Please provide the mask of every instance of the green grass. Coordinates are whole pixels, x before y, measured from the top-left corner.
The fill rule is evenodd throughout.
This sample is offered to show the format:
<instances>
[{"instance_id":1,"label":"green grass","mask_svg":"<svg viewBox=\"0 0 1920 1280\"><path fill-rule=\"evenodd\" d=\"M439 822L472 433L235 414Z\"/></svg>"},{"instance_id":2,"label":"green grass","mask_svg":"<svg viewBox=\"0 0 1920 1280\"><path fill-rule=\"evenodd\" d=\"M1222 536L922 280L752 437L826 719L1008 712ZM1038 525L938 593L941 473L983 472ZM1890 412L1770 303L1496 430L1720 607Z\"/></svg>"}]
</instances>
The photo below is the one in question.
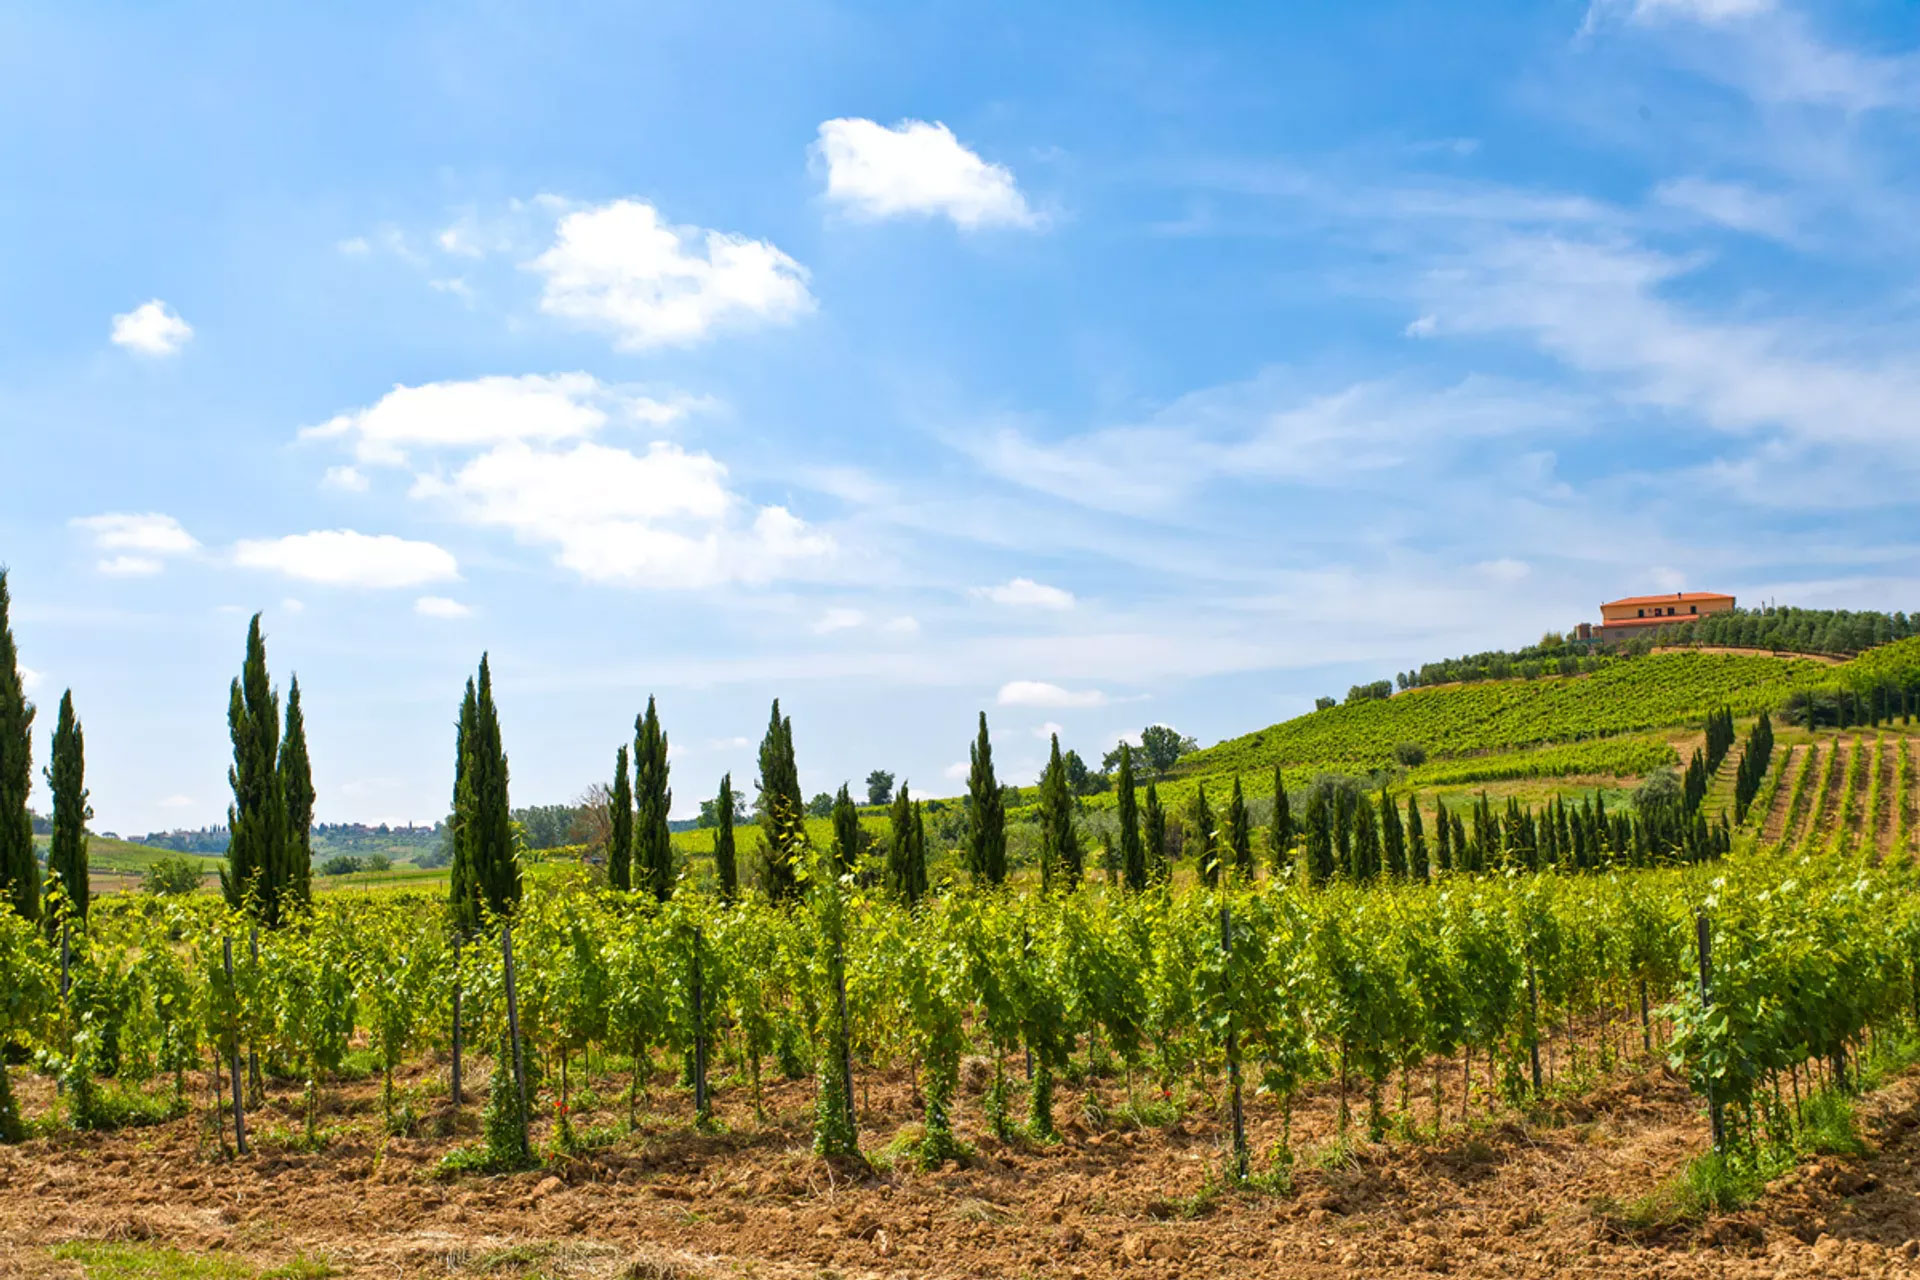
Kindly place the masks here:
<instances>
[{"instance_id":1,"label":"green grass","mask_svg":"<svg viewBox=\"0 0 1920 1280\"><path fill-rule=\"evenodd\" d=\"M55 1259L78 1262L88 1280L257 1280L254 1269L233 1258L183 1253L172 1248L130 1243L77 1242L56 1247L53 1251Z\"/></svg>"},{"instance_id":2,"label":"green grass","mask_svg":"<svg viewBox=\"0 0 1920 1280\"><path fill-rule=\"evenodd\" d=\"M169 850L91 835L88 839L88 863L90 871L97 873L142 874L157 861L166 858L183 858L203 874L216 874L225 861L222 857L196 854L179 854ZM36 848L44 853L50 842L50 836L35 836Z\"/></svg>"}]
</instances>

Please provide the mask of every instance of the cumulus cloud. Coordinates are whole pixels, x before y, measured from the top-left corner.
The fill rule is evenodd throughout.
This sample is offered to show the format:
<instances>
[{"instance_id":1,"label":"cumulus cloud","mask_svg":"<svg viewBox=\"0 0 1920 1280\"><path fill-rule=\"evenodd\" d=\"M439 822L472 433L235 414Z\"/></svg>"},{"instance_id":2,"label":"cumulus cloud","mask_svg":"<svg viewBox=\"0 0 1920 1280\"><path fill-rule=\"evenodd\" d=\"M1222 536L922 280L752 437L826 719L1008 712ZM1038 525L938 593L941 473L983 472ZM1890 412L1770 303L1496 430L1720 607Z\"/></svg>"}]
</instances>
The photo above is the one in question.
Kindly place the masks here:
<instances>
[{"instance_id":1,"label":"cumulus cloud","mask_svg":"<svg viewBox=\"0 0 1920 1280\"><path fill-rule=\"evenodd\" d=\"M301 439L350 439L356 456L363 464L404 465L410 450L480 447L510 441L564 441L591 436L611 423L657 428L672 424L706 401L688 396L651 397L607 385L586 372L541 375L500 376L395 387L375 403L301 430ZM341 487L352 488L359 474L349 467L331 469L327 475Z\"/></svg>"},{"instance_id":2,"label":"cumulus cloud","mask_svg":"<svg viewBox=\"0 0 1920 1280\"><path fill-rule=\"evenodd\" d=\"M1035 227L1041 224L1006 167L988 162L962 144L944 124L907 119L889 128L864 118L840 118L821 123L814 152L826 168L826 198L859 218L878 219L905 216L945 216L964 231L990 226Z\"/></svg>"},{"instance_id":3,"label":"cumulus cloud","mask_svg":"<svg viewBox=\"0 0 1920 1280\"><path fill-rule=\"evenodd\" d=\"M161 357L176 354L193 336L193 328L163 301L154 298L129 312L115 315L112 320L111 339L114 343L145 355Z\"/></svg>"},{"instance_id":4,"label":"cumulus cloud","mask_svg":"<svg viewBox=\"0 0 1920 1280\"><path fill-rule=\"evenodd\" d=\"M1059 611L1071 609L1075 603L1075 597L1067 590L1038 582L1028 577L1017 577L1003 584L975 589L974 594L995 604L1011 607L1035 608Z\"/></svg>"},{"instance_id":5,"label":"cumulus cloud","mask_svg":"<svg viewBox=\"0 0 1920 1280\"><path fill-rule=\"evenodd\" d=\"M321 482L322 487L343 492L364 492L371 486L367 476L352 465L330 466L324 474Z\"/></svg>"},{"instance_id":6,"label":"cumulus cloud","mask_svg":"<svg viewBox=\"0 0 1920 1280\"><path fill-rule=\"evenodd\" d=\"M586 441L565 450L538 449L518 441L485 452L446 477L422 476L413 487L415 497L446 502L471 523L510 529L525 542L556 546L559 562L587 579L641 586L698 587L733 581L764 582L831 555L833 541L781 506L764 506L748 515L750 506L726 487L726 468L712 456L657 441L643 455Z\"/></svg>"},{"instance_id":7,"label":"cumulus cloud","mask_svg":"<svg viewBox=\"0 0 1920 1280\"><path fill-rule=\"evenodd\" d=\"M24 692L31 694L45 681L43 673L20 664L18 670Z\"/></svg>"},{"instance_id":8,"label":"cumulus cloud","mask_svg":"<svg viewBox=\"0 0 1920 1280\"><path fill-rule=\"evenodd\" d=\"M70 524L91 534L96 550L118 554L103 555L96 565L99 572L114 576L150 576L162 572L166 558L188 554L198 549L199 543L172 516L156 513L107 513L73 519Z\"/></svg>"},{"instance_id":9,"label":"cumulus cloud","mask_svg":"<svg viewBox=\"0 0 1920 1280\"><path fill-rule=\"evenodd\" d=\"M417 598L414 607L415 614L425 617L440 619L457 619L469 617L473 610L467 605L448 597L428 595Z\"/></svg>"},{"instance_id":10,"label":"cumulus cloud","mask_svg":"<svg viewBox=\"0 0 1920 1280\"><path fill-rule=\"evenodd\" d=\"M1058 685L1040 681L1020 680L1006 683L1000 689L996 698L998 705L1044 708L1090 708L1105 705L1108 699L1105 693L1097 689L1070 690Z\"/></svg>"},{"instance_id":11,"label":"cumulus cloud","mask_svg":"<svg viewBox=\"0 0 1920 1280\"><path fill-rule=\"evenodd\" d=\"M409 587L459 578L457 562L449 552L432 543L405 539L389 534L369 535L350 530L323 530L271 539L241 541L234 549L234 562L241 567L269 570L294 579L330 586L384 589Z\"/></svg>"},{"instance_id":12,"label":"cumulus cloud","mask_svg":"<svg viewBox=\"0 0 1920 1280\"><path fill-rule=\"evenodd\" d=\"M814 309L805 268L769 242L709 229L671 226L649 202L624 199L568 213L559 221L553 246L526 265L545 279L540 307L547 313L613 334L617 348L629 350L692 344L721 329L791 321Z\"/></svg>"}]
</instances>

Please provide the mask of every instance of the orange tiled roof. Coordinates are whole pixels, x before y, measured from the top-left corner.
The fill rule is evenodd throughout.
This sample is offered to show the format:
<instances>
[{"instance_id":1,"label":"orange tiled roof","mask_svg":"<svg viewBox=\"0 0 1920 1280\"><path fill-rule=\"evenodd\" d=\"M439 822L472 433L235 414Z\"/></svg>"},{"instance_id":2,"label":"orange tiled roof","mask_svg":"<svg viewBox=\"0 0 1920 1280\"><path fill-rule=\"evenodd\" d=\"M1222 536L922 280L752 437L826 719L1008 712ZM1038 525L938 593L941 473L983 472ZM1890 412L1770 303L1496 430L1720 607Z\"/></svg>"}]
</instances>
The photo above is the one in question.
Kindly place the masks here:
<instances>
[{"instance_id":1,"label":"orange tiled roof","mask_svg":"<svg viewBox=\"0 0 1920 1280\"><path fill-rule=\"evenodd\" d=\"M1646 606L1734 599L1733 595L1711 592L1676 592L1671 594L1628 597L1602 603L1601 608Z\"/></svg>"}]
</instances>

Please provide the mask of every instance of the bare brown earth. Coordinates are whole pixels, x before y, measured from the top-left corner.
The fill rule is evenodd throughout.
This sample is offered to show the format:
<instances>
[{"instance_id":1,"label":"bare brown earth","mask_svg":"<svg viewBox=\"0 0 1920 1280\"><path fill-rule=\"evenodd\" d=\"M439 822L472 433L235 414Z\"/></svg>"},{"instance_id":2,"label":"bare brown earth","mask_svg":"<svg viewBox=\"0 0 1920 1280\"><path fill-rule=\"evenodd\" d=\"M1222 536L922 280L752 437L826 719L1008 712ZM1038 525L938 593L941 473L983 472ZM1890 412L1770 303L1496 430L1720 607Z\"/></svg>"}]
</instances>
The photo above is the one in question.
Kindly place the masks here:
<instances>
[{"instance_id":1,"label":"bare brown earth","mask_svg":"<svg viewBox=\"0 0 1920 1280\"><path fill-rule=\"evenodd\" d=\"M1703 1120L1684 1085L1650 1064L1594 1078L1528 1117L1485 1105L1483 1064L1475 1063L1471 1124L1462 1126L1459 1061L1442 1078L1446 1130L1439 1141L1402 1134L1333 1157L1336 1090L1320 1085L1300 1105L1293 1134L1302 1157L1291 1193L1221 1191L1220 1099L1192 1096L1180 1122L1145 1130L1088 1120L1083 1088L1061 1087L1057 1144L998 1143L979 1132L981 1064L970 1063L961 1125L976 1154L964 1165L923 1172L903 1159L869 1167L821 1162L808 1151L811 1087L797 1082L769 1088L770 1119L755 1121L744 1088L720 1093L721 1133L691 1130L686 1097L661 1073L636 1133L522 1175L437 1178L439 1157L477 1130L477 1107L448 1108L442 1068L423 1066L402 1083L422 1119L412 1136L380 1139L378 1090L370 1081L327 1090L323 1151L298 1149L298 1089L277 1085L254 1120L255 1154L223 1158L199 1116L148 1129L43 1138L0 1152L0 1276L79 1277L78 1265L52 1253L64 1241L135 1240L272 1267L304 1252L346 1276L611 1277L657 1280L733 1277L1011 1277L1662 1276L1666 1277L1905 1276L1920 1274L1920 1076L1902 1077L1861 1105L1871 1154L1807 1165L1777 1181L1755 1208L1646 1234L1626 1228L1617 1207L1651 1190L1706 1144ZM917 1114L904 1072L863 1078L862 1149L881 1154ZM1249 1105L1256 1171L1280 1136L1278 1108L1264 1096ZM599 1080L605 1101L575 1122L618 1127L620 1079ZM48 1085L16 1075L30 1116L52 1105ZM1432 1119L1429 1076L1414 1083L1413 1115L1424 1134ZM1105 1079L1093 1087L1109 1110L1124 1100L1124 1085ZM1568 1083L1565 1042L1548 1064ZM1618 1036L1637 1053L1637 1027Z\"/></svg>"},{"instance_id":2,"label":"bare brown earth","mask_svg":"<svg viewBox=\"0 0 1920 1280\"><path fill-rule=\"evenodd\" d=\"M1782 778L1775 792L1771 808L1765 818L1762 830L1763 843L1770 846L1781 841L1787 835L1786 826L1791 807L1793 793L1801 774L1807 768L1811 752L1807 746L1795 746L1786 748L1790 755L1779 767L1787 771Z\"/></svg>"}]
</instances>

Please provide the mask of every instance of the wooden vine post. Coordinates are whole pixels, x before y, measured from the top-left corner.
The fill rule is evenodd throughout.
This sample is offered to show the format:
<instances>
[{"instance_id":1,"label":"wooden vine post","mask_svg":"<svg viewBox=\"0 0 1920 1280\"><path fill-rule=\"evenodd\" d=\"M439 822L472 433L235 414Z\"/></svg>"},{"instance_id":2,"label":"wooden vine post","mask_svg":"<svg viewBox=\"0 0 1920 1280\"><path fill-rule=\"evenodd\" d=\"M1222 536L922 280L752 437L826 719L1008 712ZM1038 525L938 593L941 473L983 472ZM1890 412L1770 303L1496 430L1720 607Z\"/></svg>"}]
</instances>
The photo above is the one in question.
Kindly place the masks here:
<instances>
[{"instance_id":1,"label":"wooden vine post","mask_svg":"<svg viewBox=\"0 0 1920 1280\"><path fill-rule=\"evenodd\" d=\"M1696 938L1698 962L1698 986L1703 1012L1711 1010L1711 943L1709 919L1703 908L1696 914ZM1709 1111L1712 1148L1717 1153L1724 1153L1725 1147L1724 1121L1721 1104L1709 1075L1705 1085Z\"/></svg>"},{"instance_id":2,"label":"wooden vine post","mask_svg":"<svg viewBox=\"0 0 1920 1280\"><path fill-rule=\"evenodd\" d=\"M523 1054L519 1029L514 965L512 955L510 922L503 921L501 937L511 1054L518 1104L518 1128L523 1154L530 1148L530 1137L528 1130L530 1119L527 1096Z\"/></svg>"},{"instance_id":3,"label":"wooden vine post","mask_svg":"<svg viewBox=\"0 0 1920 1280\"><path fill-rule=\"evenodd\" d=\"M233 1049L229 1060L237 1153L244 1155L249 1154L245 1123L240 1052L239 1048L238 993L234 978L234 970L230 937L223 937L223 956L225 972L234 1001Z\"/></svg>"},{"instance_id":4,"label":"wooden vine post","mask_svg":"<svg viewBox=\"0 0 1920 1280\"><path fill-rule=\"evenodd\" d=\"M1229 1072L1233 1163L1236 1180L1245 1181L1249 1175L1249 1153L1245 1134L1240 1057L1236 1029L1229 1009L1226 1036L1226 1053ZM1228 970L1232 953L1232 930L1229 906L1223 895L1220 912L1220 929L1223 958L1223 980L1231 980Z\"/></svg>"}]
</instances>

